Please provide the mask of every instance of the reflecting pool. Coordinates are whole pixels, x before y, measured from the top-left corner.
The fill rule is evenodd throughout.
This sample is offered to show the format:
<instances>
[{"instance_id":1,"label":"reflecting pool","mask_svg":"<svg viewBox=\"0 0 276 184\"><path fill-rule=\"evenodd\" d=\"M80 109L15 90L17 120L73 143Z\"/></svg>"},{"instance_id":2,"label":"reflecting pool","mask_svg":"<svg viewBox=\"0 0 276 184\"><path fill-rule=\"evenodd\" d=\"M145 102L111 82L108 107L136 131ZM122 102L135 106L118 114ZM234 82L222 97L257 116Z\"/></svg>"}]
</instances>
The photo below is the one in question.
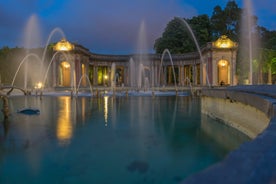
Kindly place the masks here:
<instances>
[{"instance_id":1,"label":"reflecting pool","mask_svg":"<svg viewBox=\"0 0 276 184\"><path fill-rule=\"evenodd\" d=\"M194 173L202 170L213 164L222 160L227 154L249 138L241 133L205 116L200 113L200 99L188 97L107 97L97 98L85 97L71 98L67 96L51 97L43 96L41 100L39 97L30 96L28 97L11 97L9 102L11 114L8 120L4 121L1 113L0 136L0 183L121 183L152 183L163 184L177 183ZM40 109L40 115L26 115L15 112L22 107L34 107Z\"/></svg>"}]
</instances>

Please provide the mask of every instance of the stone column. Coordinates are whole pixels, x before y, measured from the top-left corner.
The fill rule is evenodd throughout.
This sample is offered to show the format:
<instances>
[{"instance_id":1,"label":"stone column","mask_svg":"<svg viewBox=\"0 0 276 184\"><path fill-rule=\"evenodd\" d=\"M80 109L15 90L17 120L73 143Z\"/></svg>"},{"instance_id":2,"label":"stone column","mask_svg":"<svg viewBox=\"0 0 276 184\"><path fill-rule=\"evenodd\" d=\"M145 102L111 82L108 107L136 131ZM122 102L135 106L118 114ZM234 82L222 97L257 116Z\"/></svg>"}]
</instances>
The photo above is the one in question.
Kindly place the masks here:
<instances>
[{"instance_id":1,"label":"stone column","mask_svg":"<svg viewBox=\"0 0 276 184\"><path fill-rule=\"evenodd\" d=\"M129 68L126 66L125 65L123 69L124 75L124 82L123 80L124 86L129 86L130 85L129 82L129 77L128 72L129 74Z\"/></svg>"},{"instance_id":2,"label":"stone column","mask_svg":"<svg viewBox=\"0 0 276 184\"><path fill-rule=\"evenodd\" d=\"M194 85L198 84L197 83L197 67L196 62L193 66L193 71Z\"/></svg>"},{"instance_id":3,"label":"stone column","mask_svg":"<svg viewBox=\"0 0 276 184\"><path fill-rule=\"evenodd\" d=\"M94 64L93 71L94 69L93 74L93 85L97 86L98 84L97 80L98 82L98 67L95 65Z\"/></svg>"}]
</instances>

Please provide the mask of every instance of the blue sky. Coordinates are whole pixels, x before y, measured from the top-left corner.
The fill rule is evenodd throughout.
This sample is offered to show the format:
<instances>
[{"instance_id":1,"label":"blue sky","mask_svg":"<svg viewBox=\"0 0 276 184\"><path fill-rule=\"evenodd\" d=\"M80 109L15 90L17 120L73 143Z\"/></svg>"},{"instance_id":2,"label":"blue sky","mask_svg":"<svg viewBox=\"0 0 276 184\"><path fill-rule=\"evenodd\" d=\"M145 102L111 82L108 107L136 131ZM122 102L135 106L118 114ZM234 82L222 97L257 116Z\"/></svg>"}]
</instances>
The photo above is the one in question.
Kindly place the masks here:
<instances>
[{"instance_id":1,"label":"blue sky","mask_svg":"<svg viewBox=\"0 0 276 184\"><path fill-rule=\"evenodd\" d=\"M21 47L29 43L30 47L35 47L38 45L44 46L51 31L58 27L62 30L69 41L78 43L88 48L91 52L111 54L126 54L136 52L139 32L142 20L145 25L145 32L147 43L147 47L153 52L152 48L155 40L160 37L168 22L175 17L183 17L188 18L202 14L206 14L211 15L215 6L219 5L224 8L228 0L131 0L6 0L0 1L0 47L6 46L13 47L17 46ZM258 24L272 30L276 30L276 9L275 0L252 0L254 10L254 14L258 16L259 20ZM54 33L51 42L58 41L62 36L58 33ZM237 0L238 6L243 7L243 0Z\"/></svg>"}]
</instances>

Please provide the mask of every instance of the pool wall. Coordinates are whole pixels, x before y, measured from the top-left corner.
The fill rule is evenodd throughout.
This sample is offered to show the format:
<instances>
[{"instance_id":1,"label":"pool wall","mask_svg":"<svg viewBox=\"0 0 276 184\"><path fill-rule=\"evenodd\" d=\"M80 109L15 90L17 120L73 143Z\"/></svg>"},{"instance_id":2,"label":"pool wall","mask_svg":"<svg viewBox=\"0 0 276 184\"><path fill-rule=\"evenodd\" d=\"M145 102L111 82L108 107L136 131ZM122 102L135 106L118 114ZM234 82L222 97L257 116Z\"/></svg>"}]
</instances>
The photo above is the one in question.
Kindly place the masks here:
<instances>
[{"instance_id":1,"label":"pool wall","mask_svg":"<svg viewBox=\"0 0 276 184\"><path fill-rule=\"evenodd\" d=\"M202 112L211 116L219 119L230 125L242 131L254 139L243 144L237 149L228 154L224 160L212 166L201 172L191 176L182 183L224 183L228 184L233 183L276 183L276 120L275 116L276 112L276 95L275 86L265 86L265 88L261 86L252 86L248 87L223 89L210 89L202 91Z\"/></svg>"},{"instance_id":2,"label":"pool wall","mask_svg":"<svg viewBox=\"0 0 276 184\"><path fill-rule=\"evenodd\" d=\"M221 120L225 123L237 129L245 134L251 138L255 138L259 134L267 127L271 118L271 103L258 96L251 96L253 95L243 93L218 90L210 90L203 92L201 99L201 109L202 113L207 115L213 118Z\"/></svg>"}]
</instances>

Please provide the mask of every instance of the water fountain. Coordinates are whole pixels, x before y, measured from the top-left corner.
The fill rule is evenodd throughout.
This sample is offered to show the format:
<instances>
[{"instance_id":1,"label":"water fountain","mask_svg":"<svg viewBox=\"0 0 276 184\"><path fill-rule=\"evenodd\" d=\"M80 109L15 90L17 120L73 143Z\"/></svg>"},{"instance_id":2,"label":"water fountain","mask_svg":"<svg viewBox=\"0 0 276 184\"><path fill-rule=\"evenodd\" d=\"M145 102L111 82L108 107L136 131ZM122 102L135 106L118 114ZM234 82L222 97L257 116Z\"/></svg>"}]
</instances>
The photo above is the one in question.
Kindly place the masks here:
<instances>
[{"instance_id":1,"label":"water fountain","mask_svg":"<svg viewBox=\"0 0 276 184\"><path fill-rule=\"evenodd\" d=\"M161 76L161 71L163 64L163 62L165 54L168 54L172 67L174 79L175 89L176 95L178 91L177 86L177 84L175 72L174 66L173 62L172 57L169 50L167 49L165 49L162 54L160 66L159 71L159 87L161 84L161 80L160 82Z\"/></svg>"},{"instance_id":2,"label":"water fountain","mask_svg":"<svg viewBox=\"0 0 276 184\"><path fill-rule=\"evenodd\" d=\"M141 89L142 87L142 80L144 82L143 78L144 80L144 66L141 62L138 66L138 70L137 81L137 85L138 89Z\"/></svg>"},{"instance_id":3,"label":"water fountain","mask_svg":"<svg viewBox=\"0 0 276 184\"><path fill-rule=\"evenodd\" d=\"M27 56L30 52L30 50L28 49L40 46L41 40L41 38L40 33L41 33L39 24L37 16L34 14L29 18L24 31L24 35L23 39L24 39L23 43L25 48L26 48L26 54ZM26 91L27 87L27 84L28 76L31 78L38 78L38 76L34 76L35 74L33 71L29 72L30 68L29 66L29 62L27 62L24 66L24 83L23 87ZM25 58L28 59L28 58L29 57ZM42 66L41 67L42 69ZM30 75L27 75L28 74Z\"/></svg>"},{"instance_id":4,"label":"water fountain","mask_svg":"<svg viewBox=\"0 0 276 184\"><path fill-rule=\"evenodd\" d=\"M77 98L78 96L80 85L84 77L87 81L88 81L90 89L91 96L92 94L93 96L93 91L92 87L91 82L87 74L83 74L79 80L78 85L76 89L76 94L75 92Z\"/></svg>"},{"instance_id":5,"label":"water fountain","mask_svg":"<svg viewBox=\"0 0 276 184\"><path fill-rule=\"evenodd\" d=\"M253 83L253 71L252 67L253 57L253 53L257 53L258 43L257 38L252 36L254 29L253 25L254 27L253 21L254 23L253 17L253 13L252 15L253 10L251 1L247 0L244 0L243 3L245 8L242 14L241 33L240 46L242 57L246 59L242 62L242 70L246 73L248 73L248 78L249 79L245 80L245 84L249 84L252 85Z\"/></svg>"},{"instance_id":6,"label":"water fountain","mask_svg":"<svg viewBox=\"0 0 276 184\"><path fill-rule=\"evenodd\" d=\"M132 88L136 86L135 85L136 81L135 82L136 77L134 76L136 76L135 72L136 74L135 65L133 58L131 57L129 61L129 71L130 81L130 85Z\"/></svg>"},{"instance_id":7,"label":"water fountain","mask_svg":"<svg viewBox=\"0 0 276 184\"><path fill-rule=\"evenodd\" d=\"M197 50L199 54L201 63L204 64L204 63L200 47L199 46L198 42L190 26L185 19L181 18L178 18L178 20L180 20L185 26L188 30L191 35L196 46ZM210 87L209 76L208 77L208 72L206 72L206 80L209 87ZM207 70L208 66L206 63L206 65L206 71L209 71Z\"/></svg>"},{"instance_id":8,"label":"water fountain","mask_svg":"<svg viewBox=\"0 0 276 184\"><path fill-rule=\"evenodd\" d=\"M59 54L61 54L68 60L69 60L68 55L66 53L59 51L57 51L52 57L48 65L47 69L45 73L42 82L43 80L42 85L43 90L44 90L46 85L46 81L48 74L50 68L53 62L55 57Z\"/></svg>"},{"instance_id":9,"label":"water fountain","mask_svg":"<svg viewBox=\"0 0 276 184\"><path fill-rule=\"evenodd\" d=\"M33 53L29 53L29 50L27 50L27 53L20 63L15 73L12 81L11 86L14 86L15 80L21 67L25 62L24 79L24 85L23 89L27 90L27 76L32 74L31 78L39 80L35 82L35 83L39 83L38 81L45 81L42 83L44 86L46 78L45 77L43 78L45 60L47 49L48 46L52 38L56 33L60 33L62 37L65 37L65 35L61 29L60 28L56 28L51 31L51 32L48 37L46 44L45 44L42 57L39 57L37 54ZM24 44L27 49L32 48L30 47L38 46L40 38L40 29L39 29L37 17L33 14L29 19L25 31L24 39L25 38ZM40 66L40 70L38 69L33 69L41 72L28 71L30 67L28 65L30 61L28 58L33 57L39 62ZM47 76L48 70L48 68L44 75L45 76ZM35 75L40 75L38 76Z\"/></svg>"},{"instance_id":10,"label":"water fountain","mask_svg":"<svg viewBox=\"0 0 276 184\"><path fill-rule=\"evenodd\" d=\"M138 89L145 87L145 73L144 66L147 65L148 65L148 60L149 62L148 55L144 53L146 53L148 52L147 49L148 49L146 36L146 28L145 23L143 20L140 25L138 39L138 48L137 46L138 54L138 61L135 62L137 62L136 67L138 67L138 70L136 74L137 80L137 85Z\"/></svg>"},{"instance_id":11,"label":"water fountain","mask_svg":"<svg viewBox=\"0 0 276 184\"><path fill-rule=\"evenodd\" d=\"M186 80L189 84L190 90L192 97L194 94L192 84L190 78L187 77Z\"/></svg>"},{"instance_id":12,"label":"water fountain","mask_svg":"<svg viewBox=\"0 0 276 184\"><path fill-rule=\"evenodd\" d=\"M57 52L53 55L51 60L49 64L48 65L48 66L43 79L42 86L43 90L45 87L46 81L49 70L52 63L57 54L61 53L64 54L63 52L58 52L60 51Z\"/></svg>"},{"instance_id":13,"label":"water fountain","mask_svg":"<svg viewBox=\"0 0 276 184\"><path fill-rule=\"evenodd\" d=\"M113 180L117 183L133 183L141 181L152 181L170 183L179 181L196 170L194 166L198 161L200 166L196 171L205 168L210 164L210 157L216 157L211 155L211 152L220 150L217 155L227 152L222 148L216 149L206 149L206 136L201 133L199 118L201 117L199 112L200 104L199 102L191 114L184 111L192 106L189 102L189 98L177 101L178 97L159 98L151 99L139 97L126 100L122 98L113 98L112 105L108 105L109 97L101 98L96 100L83 97L74 99L80 103L80 108L73 107L69 98L64 96L54 98L45 96L46 100L39 104L40 109L44 110L41 115L30 118L23 118L19 115L13 115L13 127L10 134L11 138L16 143L12 149L7 149L3 146L3 157L6 161L1 167L3 172L1 180L5 183L15 183L22 182L22 177L25 183L34 181L32 166L37 170L35 180L47 183L60 182L80 182L85 180L89 183L94 183L100 179L104 183L111 180L105 174L109 174L114 171ZM130 62L130 72L135 71L135 66L138 66L136 80L131 78L131 84L147 88L150 83L146 75L147 65L144 53L140 53L139 62L135 63L131 57ZM77 87L75 82L76 78L75 74L71 76L75 83L71 87L77 96L83 79L89 80L91 94L93 92L89 77L85 74L80 77ZM25 98L13 98L14 104L13 110L25 100L33 104L37 104L36 98L29 96ZM49 69L57 52L53 56L44 75L43 84L45 86ZM14 173L12 169L18 162L22 163L18 169L19 177L12 177ZM114 75L116 71L116 65L112 63L113 84L110 86L115 86ZM169 55L173 67L173 62L169 51L165 49L164 53ZM115 163L108 167L103 168L101 165L111 163ZM36 155L26 159L26 151L31 155ZM46 50L40 60L44 62ZM189 156L188 160L190 164L184 164L188 162L183 155ZM95 173L87 173L86 170L95 170ZM77 158L87 157L85 161ZM221 160L216 158L211 163ZM6 99L0 95L7 105ZM100 125L105 121L104 128ZM183 175L183 170L189 171ZM132 172L141 172L138 175ZM162 55L161 66L164 59ZM160 165L160 161L166 161ZM147 171L150 164L150 172ZM83 173L74 175L71 173ZM79 162L75 163L76 157ZM72 176L63 178L65 175ZM212 140L212 145L216 142ZM204 143L199 146L199 142ZM176 83L175 71L174 78ZM192 154L196 152L201 154ZM38 162L42 164L33 164Z\"/></svg>"},{"instance_id":14,"label":"water fountain","mask_svg":"<svg viewBox=\"0 0 276 184\"><path fill-rule=\"evenodd\" d=\"M64 33L61 28L57 28L59 27L55 28L51 31L49 35L46 43L44 48L45 48L43 52L42 59L43 62L45 59L46 54L47 50L47 46L48 46L51 40L54 35L54 34L59 33L61 36L61 38L66 38L65 34Z\"/></svg>"},{"instance_id":15,"label":"water fountain","mask_svg":"<svg viewBox=\"0 0 276 184\"><path fill-rule=\"evenodd\" d=\"M113 95L115 95L116 91L116 64L113 62L111 66L111 74L110 78L111 84L111 91L113 91Z\"/></svg>"},{"instance_id":16,"label":"water fountain","mask_svg":"<svg viewBox=\"0 0 276 184\"><path fill-rule=\"evenodd\" d=\"M36 57L34 58L38 60L36 61L39 61L42 66L43 63L41 59L40 59L38 55L33 53L30 53L26 55L20 63L15 73L12 81L11 86L14 86L14 83L18 73L23 63L27 62L27 63L31 60L26 60L30 57ZM27 89L27 82L25 81L24 89ZM25 71L25 80L26 78L27 75L26 70Z\"/></svg>"},{"instance_id":17,"label":"water fountain","mask_svg":"<svg viewBox=\"0 0 276 184\"><path fill-rule=\"evenodd\" d=\"M111 74L110 78L111 82L111 88L113 89L116 85L116 75L115 77L116 73L116 64L113 62L111 66Z\"/></svg>"}]
</instances>

